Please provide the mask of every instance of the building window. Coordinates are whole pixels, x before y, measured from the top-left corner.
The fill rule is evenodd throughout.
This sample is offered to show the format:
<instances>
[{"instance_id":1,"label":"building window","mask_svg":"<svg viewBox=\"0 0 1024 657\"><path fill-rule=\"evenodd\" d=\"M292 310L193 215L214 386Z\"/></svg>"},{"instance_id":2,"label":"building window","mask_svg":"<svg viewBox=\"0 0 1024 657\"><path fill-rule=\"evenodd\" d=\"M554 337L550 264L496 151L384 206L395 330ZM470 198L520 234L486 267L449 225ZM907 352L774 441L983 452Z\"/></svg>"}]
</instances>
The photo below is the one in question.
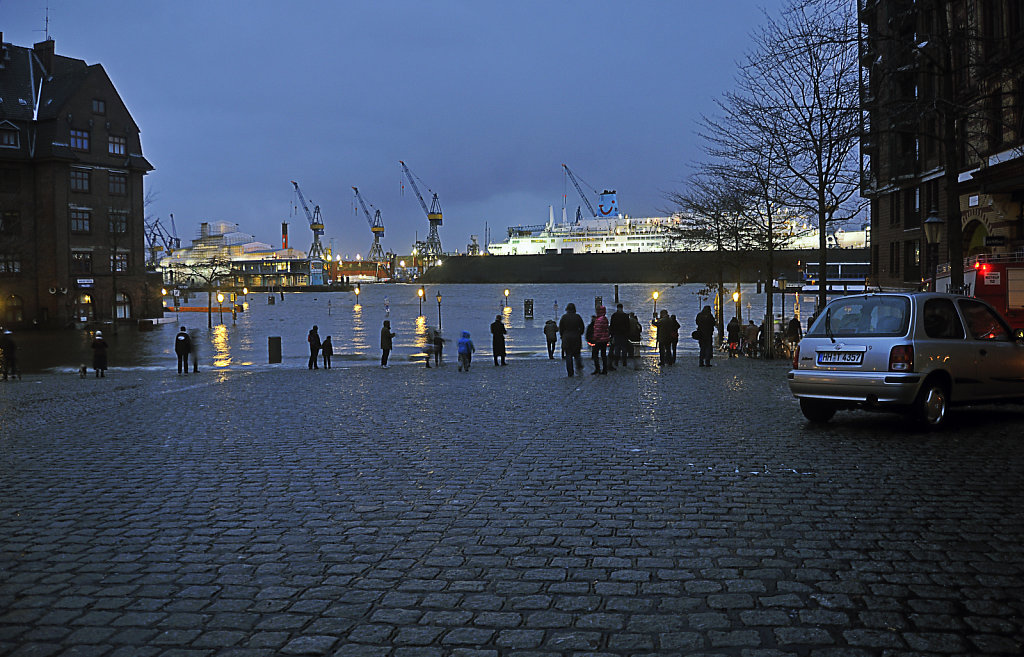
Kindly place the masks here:
<instances>
[{"instance_id":1,"label":"building window","mask_svg":"<svg viewBox=\"0 0 1024 657\"><path fill-rule=\"evenodd\" d=\"M13 254L0 254L0 274L13 274L21 272L21 265L20 256Z\"/></svg>"},{"instance_id":2,"label":"building window","mask_svg":"<svg viewBox=\"0 0 1024 657\"><path fill-rule=\"evenodd\" d=\"M6 126L0 127L0 148L12 148L17 149L20 145L19 130L8 125Z\"/></svg>"},{"instance_id":3,"label":"building window","mask_svg":"<svg viewBox=\"0 0 1024 657\"><path fill-rule=\"evenodd\" d=\"M72 251L71 273L76 274L92 274L92 253L89 251Z\"/></svg>"},{"instance_id":4,"label":"building window","mask_svg":"<svg viewBox=\"0 0 1024 657\"><path fill-rule=\"evenodd\" d=\"M920 188L903 190L903 225L904 229L912 229L920 227Z\"/></svg>"},{"instance_id":5,"label":"building window","mask_svg":"<svg viewBox=\"0 0 1024 657\"><path fill-rule=\"evenodd\" d=\"M900 223L899 191L895 191L889 195L889 209L890 213L889 222L890 226L894 226Z\"/></svg>"},{"instance_id":6,"label":"building window","mask_svg":"<svg viewBox=\"0 0 1024 657\"><path fill-rule=\"evenodd\" d=\"M90 172L81 170L72 170L70 173L70 187L71 191L80 192L90 192Z\"/></svg>"},{"instance_id":7,"label":"building window","mask_svg":"<svg viewBox=\"0 0 1024 657\"><path fill-rule=\"evenodd\" d=\"M123 292L118 292L116 296L115 306L116 312L116 317L120 319L127 319L131 317L131 302L129 297Z\"/></svg>"},{"instance_id":8,"label":"building window","mask_svg":"<svg viewBox=\"0 0 1024 657\"><path fill-rule=\"evenodd\" d=\"M108 229L111 234L123 234L127 232L128 222L128 213L124 211L111 211L108 215Z\"/></svg>"},{"instance_id":9,"label":"building window","mask_svg":"<svg viewBox=\"0 0 1024 657\"><path fill-rule=\"evenodd\" d=\"M16 235L20 234L20 212L16 211L3 211L0 215L0 234L7 235Z\"/></svg>"},{"instance_id":10,"label":"building window","mask_svg":"<svg viewBox=\"0 0 1024 657\"><path fill-rule=\"evenodd\" d=\"M91 233L91 210L71 210L70 217L70 228L73 233Z\"/></svg>"},{"instance_id":11,"label":"building window","mask_svg":"<svg viewBox=\"0 0 1024 657\"><path fill-rule=\"evenodd\" d=\"M108 153L112 155L126 155L126 138L122 136L110 136L108 139Z\"/></svg>"},{"instance_id":12,"label":"building window","mask_svg":"<svg viewBox=\"0 0 1024 657\"><path fill-rule=\"evenodd\" d=\"M102 115L105 114L106 109L105 105L105 101L100 99L92 99L92 109L93 113Z\"/></svg>"},{"instance_id":13,"label":"building window","mask_svg":"<svg viewBox=\"0 0 1024 657\"><path fill-rule=\"evenodd\" d=\"M84 151L89 151L89 132L87 131L71 129L70 132L70 146L73 150Z\"/></svg>"},{"instance_id":14,"label":"building window","mask_svg":"<svg viewBox=\"0 0 1024 657\"><path fill-rule=\"evenodd\" d=\"M889 242L889 265L890 275L894 277L898 276L900 268L899 265L900 261L899 244L898 242Z\"/></svg>"},{"instance_id":15,"label":"building window","mask_svg":"<svg viewBox=\"0 0 1024 657\"><path fill-rule=\"evenodd\" d=\"M110 255L110 270L113 272L128 272L128 253L124 252L118 252Z\"/></svg>"},{"instance_id":16,"label":"building window","mask_svg":"<svg viewBox=\"0 0 1024 657\"><path fill-rule=\"evenodd\" d=\"M125 174L110 172L108 179L108 190L111 195L123 196L127 195L127 175Z\"/></svg>"},{"instance_id":17,"label":"building window","mask_svg":"<svg viewBox=\"0 0 1024 657\"><path fill-rule=\"evenodd\" d=\"M903 266L904 275L903 280L908 282L911 281L919 281L921 276L920 265L920 243L917 239L904 242L904 268Z\"/></svg>"}]
</instances>

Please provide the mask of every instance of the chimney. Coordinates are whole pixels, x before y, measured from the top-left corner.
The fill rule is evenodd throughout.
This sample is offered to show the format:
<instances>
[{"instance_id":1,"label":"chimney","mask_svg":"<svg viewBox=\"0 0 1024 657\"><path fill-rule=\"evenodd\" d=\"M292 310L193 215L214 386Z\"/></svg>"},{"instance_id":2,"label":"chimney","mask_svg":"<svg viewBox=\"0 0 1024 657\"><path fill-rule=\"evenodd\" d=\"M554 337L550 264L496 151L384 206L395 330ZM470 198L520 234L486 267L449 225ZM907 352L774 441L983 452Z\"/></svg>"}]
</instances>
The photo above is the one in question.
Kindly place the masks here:
<instances>
[{"instance_id":1,"label":"chimney","mask_svg":"<svg viewBox=\"0 0 1024 657\"><path fill-rule=\"evenodd\" d=\"M53 63L55 55L55 43L53 39L48 39L41 42L34 44L34 51L47 73L52 75L53 71Z\"/></svg>"},{"instance_id":2,"label":"chimney","mask_svg":"<svg viewBox=\"0 0 1024 657\"><path fill-rule=\"evenodd\" d=\"M282 222L282 249L288 249L288 226L287 222Z\"/></svg>"}]
</instances>

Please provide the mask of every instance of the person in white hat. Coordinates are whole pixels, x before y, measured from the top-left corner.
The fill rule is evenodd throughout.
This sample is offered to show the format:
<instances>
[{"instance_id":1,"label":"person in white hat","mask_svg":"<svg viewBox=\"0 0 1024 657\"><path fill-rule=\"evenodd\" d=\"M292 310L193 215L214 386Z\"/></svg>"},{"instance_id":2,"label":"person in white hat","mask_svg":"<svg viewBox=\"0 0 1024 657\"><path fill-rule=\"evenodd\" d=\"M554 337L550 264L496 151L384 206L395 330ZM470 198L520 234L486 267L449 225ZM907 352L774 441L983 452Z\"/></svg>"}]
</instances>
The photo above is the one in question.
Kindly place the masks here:
<instances>
[{"instance_id":1,"label":"person in white hat","mask_svg":"<svg viewBox=\"0 0 1024 657\"><path fill-rule=\"evenodd\" d=\"M93 350L93 366L96 378L105 377L105 373L108 365L108 359L107 355L108 345L103 338L102 331L96 330L94 338L91 347Z\"/></svg>"}]
</instances>

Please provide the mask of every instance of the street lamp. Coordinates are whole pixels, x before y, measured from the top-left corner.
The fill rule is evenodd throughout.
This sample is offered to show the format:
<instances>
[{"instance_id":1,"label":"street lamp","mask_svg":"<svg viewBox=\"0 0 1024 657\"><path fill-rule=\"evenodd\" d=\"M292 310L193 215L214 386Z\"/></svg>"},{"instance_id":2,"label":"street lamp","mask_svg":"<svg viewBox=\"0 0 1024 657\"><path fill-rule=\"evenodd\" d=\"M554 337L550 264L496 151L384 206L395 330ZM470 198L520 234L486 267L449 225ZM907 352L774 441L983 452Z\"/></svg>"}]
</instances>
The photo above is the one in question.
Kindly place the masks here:
<instances>
[{"instance_id":1,"label":"street lamp","mask_svg":"<svg viewBox=\"0 0 1024 657\"><path fill-rule=\"evenodd\" d=\"M923 224L923 231L927 245L931 280L931 287L932 291L937 291L937 272L938 246L941 230L945 222L939 215L936 209L933 208L929 213Z\"/></svg>"},{"instance_id":2,"label":"street lamp","mask_svg":"<svg viewBox=\"0 0 1024 657\"><path fill-rule=\"evenodd\" d=\"M656 318L657 316L657 301L659 297L659 293L658 291L654 291L652 295L653 300L654 304L653 313Z\"/></svg>"},{"instance_id":3,"label":"street lamp","mask_svg":"<svg viewBox=\"0 0 1024 657\"><path fill-rule=\"evenodd\" d=\"M243 303L246 303L247 301L248 288L244 286L242 291L243 297Z\"/></svg>"},{"instance_id":4,"label":"street lamp","mask_svg":"<svg viewBox=\"0 0 1024 657\"><path fill-rule=\"evenodd\" d=\"M425 290L423 286L422 286L417 290L417 294L419 299L419 316L422 316L422 305L423 299L425 295Z\"/></svg>"},{"instance_id":5,"label":"street lamp","mask_svg":"<svg viewBox=\"0 0 1024 657\"><path fill-rule=\"evenodd\" d=\"M439 290L436 295L436 299L438 306L438 331L440 334L441 328L441 313L442 295Z\"/></svg>"},{"instance_id":6,"label":"street lamp","mask_svg":"<svg viewBox=\"0 0 1024 657\"><path fill-rule=\"evenodd\" d=\"M741 310L741 296L739 287L739 283L737 283L737 288L732 295L732 299L734 302L736 310L736 315L739 319L742 317Z\"/></svg>"},{"instance_id":7,"label":"street lamp","mask_svg":"<svg viewBox=\"0 0 1024 657\"><path fill-rule=\"evenodd\" d=\"M508 307L508 299L510 292L508 288L504 289L504 306L502 307Z\"/></svg>"},{"instance_id":8,"label":"street lamp","mask_svg":"<svg viewBox=\"0 0 1024 657\"><path fill-rule=\"evenodd\" d=\"M219 308L220 323L223 323L223 316L222 303L224 299L224 294L218 291L217 297Z\"/></svg>"}]
</instances>

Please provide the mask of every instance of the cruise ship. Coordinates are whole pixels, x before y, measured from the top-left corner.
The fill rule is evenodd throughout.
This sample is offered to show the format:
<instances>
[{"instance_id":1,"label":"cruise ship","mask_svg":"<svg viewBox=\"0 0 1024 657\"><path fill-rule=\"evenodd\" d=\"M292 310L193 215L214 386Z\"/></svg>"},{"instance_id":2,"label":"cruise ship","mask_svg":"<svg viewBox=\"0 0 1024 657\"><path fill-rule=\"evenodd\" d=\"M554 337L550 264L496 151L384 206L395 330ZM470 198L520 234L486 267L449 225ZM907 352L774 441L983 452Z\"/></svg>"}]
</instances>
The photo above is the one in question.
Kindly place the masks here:
<instances>
[{"instance_id":1,"label":"cruise ship","mask_svg":"<svg viewBox=\"0 0 1024 657\"><path fill-rule=\"evenodd\" d=\"M508 228L508 235L506 241L487 244L487 251L492 255L529 255L577 253L661 252L688 249L681 239L679 231L681 224L679 217L630 218L619 213L615 191L606 191L601 195L599 207L603 217L588 219L578 217L575 221L568 221L563 207L561 223L555 223L554 209L549 206L549 219L546 224L533 226L513 226Z\"/></svg>"},{"instance_id":2,"label":"cruise ship","mask_svg":"<svg viewBox=\"0 0 1024 657\"><path fill-rule=\"evenodd\" d=\"M634 218L619 214L615 191L605 191L601 196L600 211L606 218L583 219L578 216L575 221L568 221L563 207L561 223L556 223L553 208L549 206L549 221L542 225L509 227L506 241L487 244L487 252L492 255L512 255L642 253L657 253L673 251L706 251L708 247L691 243L682 237L683 221L679 216ZM788 222L786 230L790 236L783 249L815 249L819 246L817 229L799 226L794 220L783 220ZM828 248L854 249L867 247L867 230L847 231L840 228L827 234Z\"/></svg>"}]
</instances>

